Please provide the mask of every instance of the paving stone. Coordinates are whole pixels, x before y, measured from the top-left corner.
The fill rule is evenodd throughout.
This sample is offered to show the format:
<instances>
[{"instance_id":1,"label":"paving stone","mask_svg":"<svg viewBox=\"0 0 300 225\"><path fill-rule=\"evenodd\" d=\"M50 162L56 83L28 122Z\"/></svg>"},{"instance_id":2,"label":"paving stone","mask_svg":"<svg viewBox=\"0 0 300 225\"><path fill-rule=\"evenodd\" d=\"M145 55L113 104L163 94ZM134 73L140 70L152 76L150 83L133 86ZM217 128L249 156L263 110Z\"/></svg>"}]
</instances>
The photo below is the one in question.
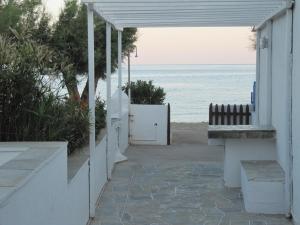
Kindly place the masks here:
<instances>
[{"instance_id":1,"label":"paving stone","mask_svg":"<svg viewBox=\"0 0 300 225\"><path fill-rule=\"evenodd\" d=\"M240 188L233 188L231 189L224 187L222 163L208 162L184 161L168 160L158 163L154 160L140 162L137 157L133 162L129 157L129 161L123 163L117 164L111 180L108 184L104 192L99 205L96 211L96 218L99 219L101 225L208 225L293 225L290 221L285 219L283 215L262 215L246 213L244 209L242 196ZM93 225L100 224L95 222Z\"/></svg>"}]
</instances>

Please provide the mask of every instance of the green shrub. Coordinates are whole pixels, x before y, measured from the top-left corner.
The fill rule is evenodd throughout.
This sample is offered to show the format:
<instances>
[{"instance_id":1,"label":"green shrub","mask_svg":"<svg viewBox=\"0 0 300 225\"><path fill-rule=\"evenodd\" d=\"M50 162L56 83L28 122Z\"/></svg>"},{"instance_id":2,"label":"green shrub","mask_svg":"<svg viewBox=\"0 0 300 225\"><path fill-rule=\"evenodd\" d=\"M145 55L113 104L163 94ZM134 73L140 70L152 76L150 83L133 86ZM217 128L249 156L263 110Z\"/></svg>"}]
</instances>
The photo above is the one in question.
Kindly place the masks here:
<instances>
[{"instance_id":1,"label":"green shrub","mask_svg":"<svg viewBox=\"0 0 300 225\"><path fill-rule=\"evenodd\" d=\"M53 64L55 54L46 47L38 44L32 41L28 41L17 35L18 41L13 41L0 35L0 134L0 141L69 141L68 149L70 153L76 149L88 143L89 131L89 110L77 101L62 97L57 94L60 90L53 91L48 84L49 76L55 76L57 65ZM105 125L105 118L104 103L97 99L96 106L96 126L97 134Z\"/></svg>"},{"instance_id":2,"label":"green shrub","mask_svg":"<svg viewBox=\"0 0 300 225\"><path fill-rule=\"evenodd\" d=\"M164 104L166 93L165 93L163 88L154 86L152 81L146 81L138 80L135 82L131 82L130 86L131 92L131 103L134 104L151 104L155 105ZM124 90L126 94L128 94L129 86L128 82L125 87L124 85L123 87L123 91Z\"/></svg>"}]
</instances>

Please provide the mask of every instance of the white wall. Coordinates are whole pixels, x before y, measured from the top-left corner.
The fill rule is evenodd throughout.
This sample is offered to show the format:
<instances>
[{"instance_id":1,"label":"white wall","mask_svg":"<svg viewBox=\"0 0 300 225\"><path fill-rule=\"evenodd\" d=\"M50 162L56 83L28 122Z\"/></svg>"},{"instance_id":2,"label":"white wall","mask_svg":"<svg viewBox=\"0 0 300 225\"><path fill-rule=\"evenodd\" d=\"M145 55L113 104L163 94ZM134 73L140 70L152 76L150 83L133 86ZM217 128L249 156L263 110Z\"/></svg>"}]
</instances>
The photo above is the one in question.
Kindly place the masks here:
<instances>
[{"instance_id":1,"label":"white wall","mask_svg":"<svg viewBox=\"0 0 300 225\"><path fill-rule=\"evenodd\" d=\"M288 177L289 171L289 110L290 108L288 99L290 90L288 84L287 64L286 25L286 17L284 13L283 15L274 19L272 25L272 71L272 75L270 80L268 81L267 67L268 65L268 48L260 49L260 81L259 88L260 86L259 95L259 121L261 125L268 124L268 118L270 114L272 126L276 129L276 142L277 160L285 172L286 176L285 191L285 201L286 211L288 211L289 205L289 181ZM270 98L268 98L268 82L272 83L271 90L272 88L271 103L271 113L268 113L268 102ZM267 27L264 27L261 32L261 38L265 37L269 38L267 35Z\"/></svg>"},{"instance_id":2,"label":"white wall","mask_svg":"<svg viewBox=\"0 0 300 225\"><path fill-rule=\"evenodd\" d=\"M273 21L272 44L272 124L276 130L276 136L277 148L278 160L282 168L286 171L288 170L288 117L289 113L288 96L288 76L286 66L286 47L285 43L286 37L286 20L285 16L282 16Z\"/></svg>"},{"instance_id":3,"label":"white wall","mask_svg":"<svg viewBox=\"0 0 300 225\"><path fill-rule=\"evenodd\" d=\"M267 118L268 114L267 113L267 105L268 97L267 99L268 92L266 86L267 88L267 81L268 83L267 74L268 50L269 49L265 48L264 49L260 49L260 71L258 97L259 95L259 120L260 124L267 124L268 119ZM264 37L268 38L266 26L265 28L261 30L261 38L265 38Z\"/></svg>"},{"instance_id":4,"label":"white wall","mask_svg":"<svg viewBox=\"0 0 300 225\"><path fill-rule=\"evenodd\" d=\"M0 225L58 225L62 224L67 225L86 225L89 219L89 170L88 159L79 167L74 177L68 181L67 158L67 148L65 143L60 150L41 167L33 171L27 182L23 185L6 200L5 203L0 204ZM96 193L95 195L97 199L107 181L106 162L106 138L105 136L96 148L95 161L96 187L95 189ZM40 148L48 147L52 148L58 145L55 143L32 143L32 146ZM17 142L19 143L9 143L8 146L27 147L31 145L27 143Z\"/></svg>"},{"instance_id":5,"label":"white wall","mask_svg":"<svg viewBox=\"0 0 300 225\"><path fill-rule=\"evenodd\" d=\"M95 157L95 178L96 178L95 183L96 189L95 187L96 194L94 195L98 197L101 192L107 181L107 171L106 150L106 143L107 145L106 139L107 141L106 136L104 136L101 142L96 146Z\"/></svg>"},{"instance_id":6,"label":"white wall","mask_svg":"<svg viewBox=\"0 0 300 225\"><path fill-rule=\"evenodd\" d=\"M292 85L293 95L292 118L292 127L293 162L293 217L297 225L300 225L300 164L300 106L300 48L300 5L300 1L296 0L296 3L294 7L293 30L293 80Z\"/></svg>"},{"instance_id":7,"label":"white wall","mask_svg":"<svg viewBox=\"0 0 300 225\"><path fill-rule=\"evenodd\" d=\"M159 145L167 145L167 133L168 119L167 121L168 115L168 107L165 105L151 105L131 104L130 109L131 116L130 127L130 143L133 144Z\"/></svg>"}]
</instances>

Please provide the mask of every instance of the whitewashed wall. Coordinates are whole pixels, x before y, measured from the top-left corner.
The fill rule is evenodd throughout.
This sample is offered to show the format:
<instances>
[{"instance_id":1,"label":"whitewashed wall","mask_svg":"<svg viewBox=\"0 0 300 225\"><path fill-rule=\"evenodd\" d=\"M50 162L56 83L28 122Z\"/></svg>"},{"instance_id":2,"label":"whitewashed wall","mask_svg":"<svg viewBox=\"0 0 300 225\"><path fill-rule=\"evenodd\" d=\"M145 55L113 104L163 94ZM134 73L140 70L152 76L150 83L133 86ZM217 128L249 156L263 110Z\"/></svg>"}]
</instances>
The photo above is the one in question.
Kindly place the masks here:
<instances>
[{"instance_id":1,"label":"whitewashed wall","mask_svg":"<svg viewBox=\"0 0 300 225\"><path fill-rule=\"evenodd\" d=\"M86 161L82 166L72 180L68 183L67 166L67 150L65 145L63 149L41 168L35 171L31 178L10 197L7 200L5 204L0 206L0 224L7 225L42 225L40 224L51 225L63 224L70 225L85 225L89 218L89 201L88 164ZM51 148L51 145L46 146Z\"/></svg>"},{"instance_id":2,"label":"whitewashed wall","mask_svg":"<svg viewBox=\"0 0 300 225\"><path fill-rule=\"evenodd\" d=\"M268 124L268 118L271 114L271 124L276 130L276 142L277 160L285 172L286 176L285 195L285 202L286 212L288 212L290 203L289 198L289 181L288 177L289 171L289 114L290 107L288 102L289 94L288 79L287 68L286 29L286 17L284 13L283 15L274 19L272 25L272 57L271 59L272 63L271 67L272 75L270 80L268 80L267 70L268 64L268 48L262 49L260 51L260 70L259 111L259 121L261 125ZM267 26L261 31L261 38L265 37L269 38L267 34ZM271 83L272 94L270 99L268 96L268 82ZM271 113L268 113L268 101L271 100Z\"/></svg>"},{"instance_id":3,"label":"whitewashed wall","mask_svg":"<svg viewBox=\"0 0 300 225\"><path fill-rule=\"evenodd\" d=\"M267 113L267 100L268 102L267 93L267 68L267 64L268 52L267 48L263 49L260 49L260 68L259 87L260 89L258 90L259 100L259 120L260 124L267 124L268 119L267 118L268 114ZM268 37L266 28L261 31L261 37Z\"/></svg>"},{"instance_id":4,"label":"whitewashed wall","mask_svg":"<svg viewBox=\"0 0 300 225\"><path fill-rule=\"evenodd\" d=\"M294 7L293 24L293 83L292 81L293 86L292 91L293 89L293 97L292 118L292 128L293 162L293 217L297 225L300 225L300 164L300 106L300 48L300 1L296 0L296 3Z\"/></svg>"},{"instance_id":5,"label":"whitewashed wall","mask_svg":"<svg viewBox=\"0 0 300 225\"><path fill-rule=\"evenodd\" d=\"M0 204L0 225L57 225L61 224L68 225L86 225L89 219L89 168L88 159L79 167L72 179L68 180L67 157L67 148L66 144L62 144L62 149L46 164L34 173L27 183L14 193L4 204ZM107 174L111 174L115 159L114 153L118 142L117 129L113 133L112 145L107 149L107 141L106 136L104 136L100 143L96 146L95 159L95 196L98 198L104 187L107 181ZM128 124L128 116L124 112L122 123ZM120 136L128 136L128 125L123 130L124 134ZM17 143L9 143L13 146L22 147L22 142ZM57 143L48 143L47 147L57 146ZM111 157L107 157L107 150L112 153ZM126 141L123 140L123 146L128 146L128 140L126 145ZM107 172L107 163L112 164ZM39 147L46 147L43 142ZM39 143L32 143L35 146ZM27 148L30 145L26 144Z\"/></svg>"},{"instance_id":6,"label":"whitewashed wall","mask_svg":"<svg viewBox=\"0 0 300 225\"><path fill-rule=\"evenodd\" d=\"M272 124L276 130L276 137L277 147L278 161L285 171L288 171L288 133L288 118L289 113L288 96L288 78L286 61L286 46L285 42L286 38L286 16L282 16L273 21L272 37Z\"/></svg>"},{"instance_id":7,"label":"whitewashed wall","mask_svg":"<svg viewBox=\"0 0 300 225\"><path fill-rule=\"evenodd\" d=\"M96 177L95 184L96 188L95 189L96 193L95 196L98 197L105 185L107 181L107 172L106 149L107 146L106 145L107 143L106 136L104 136L100 143L96 146L95 157L95 179Z\"/></svg>"}]
</instances>

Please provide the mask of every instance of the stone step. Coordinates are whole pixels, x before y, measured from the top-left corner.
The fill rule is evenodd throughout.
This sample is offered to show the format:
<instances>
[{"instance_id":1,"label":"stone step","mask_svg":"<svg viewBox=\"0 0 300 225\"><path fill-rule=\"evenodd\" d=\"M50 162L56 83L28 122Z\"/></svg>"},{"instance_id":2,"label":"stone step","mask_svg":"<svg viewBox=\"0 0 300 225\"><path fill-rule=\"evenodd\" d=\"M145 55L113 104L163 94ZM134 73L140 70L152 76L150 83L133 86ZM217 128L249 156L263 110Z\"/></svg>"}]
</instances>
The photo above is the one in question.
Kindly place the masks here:
<instances>
[{"instance_id":1,"label":"stone step","mask_svg":"<svg viewBox=\"0 0 300 225\"><path fill-rule=\"evenodd\" d=\"M255 213L276 214L281 214L285 213L284 200L284 195L285 175L283 170L277 161L271 160L259 160L253 161L241 161L241 171L242 191L244 199L245 208L247 212Z\"/></svg>"}]
</instances>

